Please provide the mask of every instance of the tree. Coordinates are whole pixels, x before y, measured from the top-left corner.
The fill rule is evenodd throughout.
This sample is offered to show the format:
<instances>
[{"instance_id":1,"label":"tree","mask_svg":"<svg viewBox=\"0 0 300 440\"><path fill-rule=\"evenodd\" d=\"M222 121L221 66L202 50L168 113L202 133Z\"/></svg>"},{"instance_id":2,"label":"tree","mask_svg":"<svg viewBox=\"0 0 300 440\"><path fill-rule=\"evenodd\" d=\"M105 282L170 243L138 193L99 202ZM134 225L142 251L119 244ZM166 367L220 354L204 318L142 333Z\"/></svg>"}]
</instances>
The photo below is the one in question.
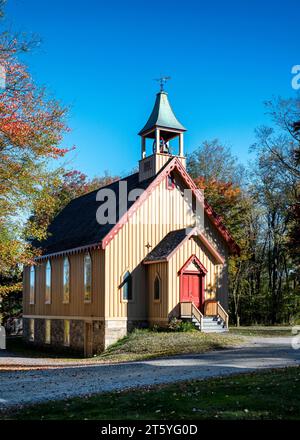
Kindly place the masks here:
<instances>
[{"instance_id":1,"label":"tree","mask_svg":"<svg viewBox=\"0 0 300 440\"><path fill-rule=\"evenodd\" d=\"M107 171L103 177L96 177L89 181L87 176L78 170L67 170L59 168L54 171L48 173L47 177L40 186L39 196L34 199L32 207L32 213L29 218L24 229L24 236L28 242L35 239L42 240L46 238L49 224L53 219L69 202L75 198L109 184L119 178L116 176L111 176Z\"/></svg>"},{"instance_id":2,"label":"tree","mask_svg":"<svg viewBox=\"0 0 300 440\"><path fill-rule=\"evenodd\" d=\"M8 289L7 279L14 271L18 271L19 264L30 262L35 252L22 238L22 231L24 220L38 197L44 181L48 174L47 165L51 159L56 159L65 155L68 150L60 146L63 135L68 129L65 120L67 109L61 106L58 101L48 97L45 89L36 85L30 75L27 68L19 59L21 54L29 51L34 47L35 41L30 41L4 30L0 35L0 64L5 73L5 88L0 91L0 294ZM5 2L0 2L0 11L2 6Z\"/></svg>"},{"instance_id":3,"label":"tree","mask_svg":"<svg viewBox=\"0 0 300 440\"><path fill-rule=\"evenodd\" d=\"M297 283L293 274L299 271L299 260L297 256L299 252L299 218L297 214L297 206L299 206L299 184L300 170L296 158L296 154L299 149L299 140L298 135L294 130L294 122L299 117L300 105L299 100L295 99L285 100L278 98L265 103L273 122L272 127L261 127L256 130L257 141L253 147L257 154L257 161L254 171L253 190L256 194L257 202L263 210L263 223L261 229L261 240L265 242L266 253L262 271L265 277L269 302L269 318L272 323L288 320L297 313L298 305L297 300Z\"/></svg>"},{"instance_id":4,"label":"tree","mask_svg":"<svg viewBox=\"0 0 300 440\"><path fill-rule=\"evenodd\" d=\"M245 189L246 179L246 173L244 168L232 154L229 148L224 146L217 140L206 141L194 152L188 157L187 164L188 171L192 175L197 186L204 190L204 194L206 199L213 207L222 218L224 222L242 249L242 254L238 257L231 257L229 262L230 288L230 302L232 314L235 322L239 325L240 317L240 305L242 297L247 294L244 284L246 276L250 269L250 261L253 251L251 248L255 231L253 224L255 215L253 209L253 204L251 198Z\"/></svg>"}]
</instances>

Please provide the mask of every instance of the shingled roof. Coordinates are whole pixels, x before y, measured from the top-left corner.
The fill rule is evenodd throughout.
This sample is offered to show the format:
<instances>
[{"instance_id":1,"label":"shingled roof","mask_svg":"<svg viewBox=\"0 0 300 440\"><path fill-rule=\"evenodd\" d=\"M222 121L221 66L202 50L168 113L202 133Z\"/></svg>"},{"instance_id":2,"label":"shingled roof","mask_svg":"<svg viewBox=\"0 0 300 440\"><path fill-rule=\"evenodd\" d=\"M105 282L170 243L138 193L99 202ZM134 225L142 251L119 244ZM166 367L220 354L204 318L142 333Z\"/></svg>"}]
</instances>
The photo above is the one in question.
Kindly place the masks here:
<instances>
[{"instance_id":1,"label":"shingled roof","mask_svg":"<svg viewBox=\"0 0 300 440\"><path fill-rule=\"evenodd\" d=\"M61 252L67 250L99 243L115 225L113 224L100 225L96 219L96 211L102 202L96 200L96 196L98 189L72 200L53 220L48 229L49 235L47 239L40 242L36 240L32 242L33 246L41 248L43 254L51 254ZM146 189L155 178L156 176L139 183L139 173L135 173L120 180L127 183L127 194L134 188ZM111 189L115 192L117 203L116 219L119 220L120 213L119 198L119 185L120 179L102 188L107 188ZM128 200L128 210L134 202Z\"/></svg>"},{"instance_id":2,"label":"shingled roof","mask_svg":"<svg viewBox=\"0 0 300 440\"><path fill-rule=\"evenodd\" d=\"M167 260L168 256L174 251L187 236L187 229L183 227L183 229L171 231L164 237L152 251L148 254L144 260L144 263L149 263L151 262Z\"/></svg>"}]
</instances>

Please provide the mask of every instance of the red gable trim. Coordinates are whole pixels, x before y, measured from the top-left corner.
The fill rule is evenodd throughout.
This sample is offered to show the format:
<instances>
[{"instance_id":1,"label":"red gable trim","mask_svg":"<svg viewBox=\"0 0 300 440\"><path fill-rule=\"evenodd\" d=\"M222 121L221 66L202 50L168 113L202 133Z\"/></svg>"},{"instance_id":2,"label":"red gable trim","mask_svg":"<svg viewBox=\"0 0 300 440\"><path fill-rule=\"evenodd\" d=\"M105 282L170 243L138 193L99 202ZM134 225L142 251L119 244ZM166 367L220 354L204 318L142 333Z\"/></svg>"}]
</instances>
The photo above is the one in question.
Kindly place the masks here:
<instances>
[{"instance_id":1,"label":"red gable trim","mask_svg":"<svg viewBox=\"0 0 300 440\"><path fill-rule=\"evenodd\" d=\"M190 176L189 176L184 167L178 159L174 157L157 176L149 186L143 193L122 217L106 236L102 239L102 249L104 249L129 219L150 195L166 176L175 168L177 169L183 179L190 188L197 199L201 202L203 201L199 190ZM237 245L227 229L223 224L220 216L218 216L208 202L204 200L204 205L205 211L210 219L226 242L232 253L239 254L240 250L239 246Z\"/></svg>"},{"instance_id":2,"label":"red gable trim","mask_svg":"<svg viewBox=\"0 0 300 440\"><path fill-rule=\"evenodd\" d=\"M197 257L196 255L191 255L187 261L184 264L178 272L179 276L186 268L191 262L197 264L195 265L199 267L199 271L203 273L205 275L208 271L200 261Z\"/></svg>"}]
</instances>

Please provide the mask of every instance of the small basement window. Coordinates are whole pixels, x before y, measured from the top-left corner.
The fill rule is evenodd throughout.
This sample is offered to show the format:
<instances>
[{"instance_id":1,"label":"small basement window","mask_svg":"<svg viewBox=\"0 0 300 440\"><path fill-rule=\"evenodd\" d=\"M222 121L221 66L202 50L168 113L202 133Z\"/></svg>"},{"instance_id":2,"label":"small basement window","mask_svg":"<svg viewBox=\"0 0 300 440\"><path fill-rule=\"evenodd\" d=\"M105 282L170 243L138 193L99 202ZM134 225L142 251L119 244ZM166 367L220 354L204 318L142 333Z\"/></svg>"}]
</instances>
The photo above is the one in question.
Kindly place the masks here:
<instances>
[{"instance_id":1,"label":"small basement window","mask_svg":"<svg viewBox=\"0 0 300 440\"><path fill-rule=\"evenodd\" d=\"M45 342L46 344L50 344L51 342L51 321L50 319L46 319L45 322Z\"/></svg>"},{"instance_id":2,"label":"small basement window","mask_svg":"<svg viewBox=\"0 0 300 440\"><path fill-rule=\"evenodd\" d=\"M64 320L64 346L70 346L70 320Z\"/></svg>"},{"instance_id":3,"label":"small basement window","mask_svg":"<svg viewBox=\"0 0 300 440\"><path fill-rule=\"evenodd\" d=\"M30 341L34 341L35 335L35 324L34 319L30 319L29 322L29 339Z\"/></svg>"}]
</instances>

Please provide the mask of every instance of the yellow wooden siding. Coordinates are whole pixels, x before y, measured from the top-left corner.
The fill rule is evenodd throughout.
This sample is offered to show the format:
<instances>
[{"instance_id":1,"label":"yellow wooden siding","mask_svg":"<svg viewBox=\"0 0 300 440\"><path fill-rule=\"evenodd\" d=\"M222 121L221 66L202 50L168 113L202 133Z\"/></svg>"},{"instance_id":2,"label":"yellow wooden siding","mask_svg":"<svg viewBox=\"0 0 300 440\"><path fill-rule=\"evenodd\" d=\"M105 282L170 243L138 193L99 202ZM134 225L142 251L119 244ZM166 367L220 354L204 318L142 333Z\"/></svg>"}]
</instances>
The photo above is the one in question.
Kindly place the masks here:
<instances>
[{"instance_id":1,"label":"yellow wooden siding","mask_svg":"<svg viewBox=\"0 0 300 440\"><path fill-rule=\"evenodd\" d=\"M151 292L147 290L154 271L141 263L145 257L165 236L170 231L194 225L194 216L190 207L183 197L184 184L180 178L175 176L176 188L168 191L165 179L158 185L108 245L105 250L95 250L91 252L93 264L93 275L92 300L91 304L85 304L83 296L83 252L69 256L70 266L70 304L63 304L63 257L57 257L51 258L52 270L52 285L51 304L45 304L45 263L37 266L35 305L29 305L29 270L25 267L24 274L24 315L59 316L88 316L112 318L145 319L156 317L166 318L168 313L179 299L179 281L174 275L193 252L197 255L209 272L206 277L206 290L208 295L209 287L214 285L214 266L202 244L199 244L202 252L195 245L193 249L188 250L185 244L174 258L178 259L175 266L169 269L167 277L163 271L168 271L166 263L156 266L162 271L161 278L164 284L164 292L168 290L168 304L163 301L159 304L150 304ZM227 256L227 249L224 242L206 215L205 222L206 234L215 245L223 256ZM126 271L130 271L132 275L133 301L122 301L120 285L122 277ZM218 292L224 306L226 307L227 289L227 269L225 265L219 278L221 286ZM145 275L149 270L148 281ZM150 243L150 250L145 246Z\"/></svg>"},{"instance_id":2,"label":"yellow wooden siding","mask_svg":"<svg viewBox=\"0 0 300 440\"><path fill-rule=\"evenodd\" d=\"M63 265L64 257L55 257L51 259L52 274L51 291L51 304L45 304L45 268L46 262L39 263L36 267L35 305L29 305L29 267L24 268L24 315L60 316L87 316L104 317L104 287L105 277L104 250L94 250L90 252L92 260L92 299L91 303L84 303L83 274L83 261L84 253L80 253L69 256L70 268L70 301L66 304L63 303Z\"/></svg>"},{"instance_id":3,"label":"yellow wooden siding","mask_svg":"<svg viewBox=\"0 0 300 440\"><path fill-rule=\"evenodd\" d=\"M168 313L168 265L167 261L162 263L156 263L147 265L147 288L149 293L148 298L148 317L150 322L152 321L154 322L167 317ZM159 276L160 280L160 300L154 300L154 282L157 275Z\"/></svg>"},{"instance_id":4,"label":"yellow wooden siding","mask_svg":"<svg viewBox=\"0 0 300 440\"><path fill-rule=\"evenodd\" d=\"M152 250L168 232L185 227L190 227L194 225L194 219L193 212L183 196L184 186L179 177L175 177L176 187L173 191L167 189L165 179L157 186L147 199L138 209L112 240L106 248L106 281L105 285L106 299L105 316L110 318L115 317L120 317L132 319L147 319L147 306L149 302L147 298L147 286L145 280L145 268L142 262L149 251L146 246L149 242ZM133 274L133 285L134 297L132 302L123 302L120 295L120 277L128 270ZM215 238L214 227L207 218L204 223L210 237ZM207 284L212 285L214 281L213 268L208 268ZM169 288L171 297L175 295L174 288L174 280L170 280L170 271L168 280L173 283ZM218 250L224 255L225 244L219 239ZM174 304L175 298L169 302Z\"/></svg>"}]
</instances>

